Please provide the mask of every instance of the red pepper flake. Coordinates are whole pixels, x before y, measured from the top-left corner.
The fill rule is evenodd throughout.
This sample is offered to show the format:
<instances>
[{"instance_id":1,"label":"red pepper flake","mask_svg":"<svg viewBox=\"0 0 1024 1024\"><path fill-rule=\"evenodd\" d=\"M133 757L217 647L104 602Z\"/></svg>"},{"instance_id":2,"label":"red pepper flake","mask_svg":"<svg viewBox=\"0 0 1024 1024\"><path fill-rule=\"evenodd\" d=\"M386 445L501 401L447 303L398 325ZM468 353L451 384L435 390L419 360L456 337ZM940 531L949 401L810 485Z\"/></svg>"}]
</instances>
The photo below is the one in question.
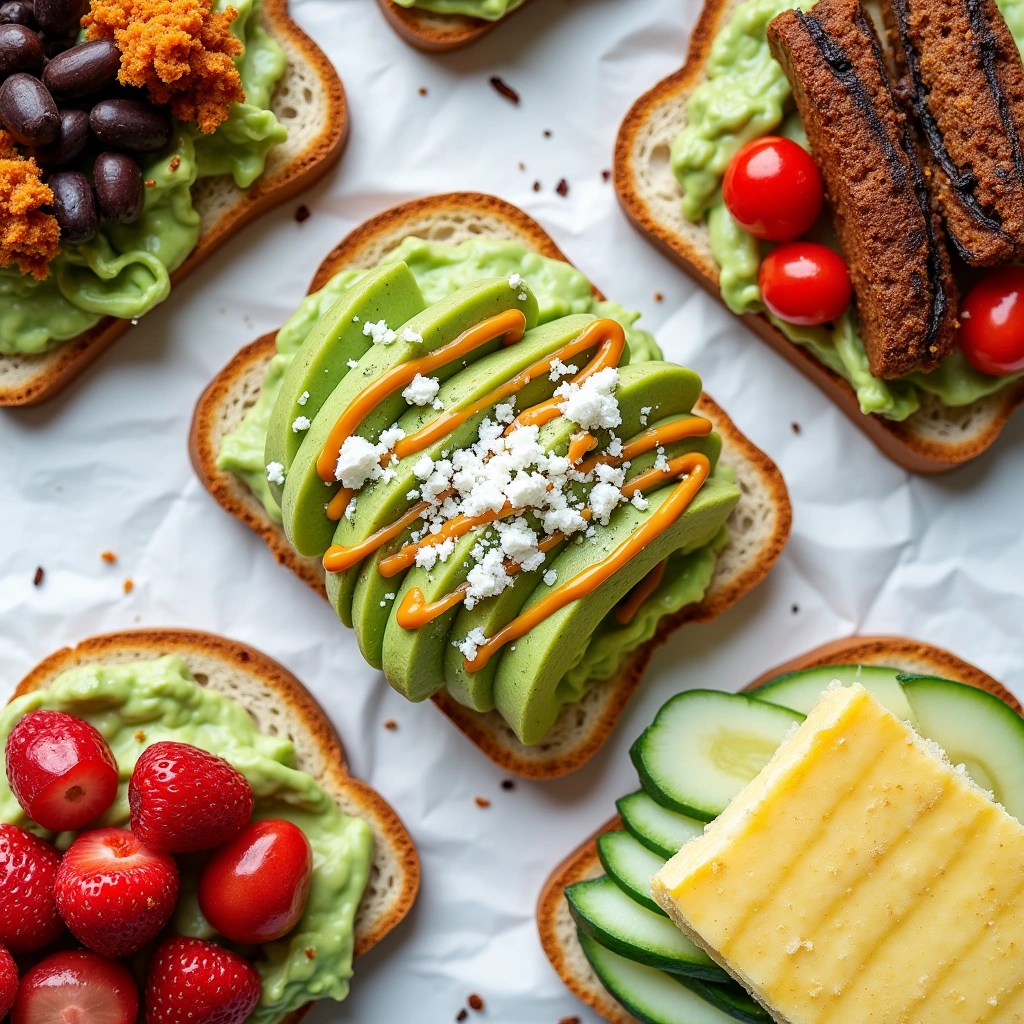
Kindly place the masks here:
<instances>
[{"instance_id":1,"label":"red pepper flake","mask_svg":"<svg viewBox=\"0 0 1024 1024\"><path fill-rule=\"evenodd\" d=\"M306 948L304 951L305 956L311 961L316 958L316 952L315 948Z\"/></svg>"},{"instance_id":2,"label":"red pepper flake","mask_svg":"<svg viewBox=\"0 0 1024 1024\"><path fill-rule=\"evenodd\" d=\"M490 83L495 90L502 96L515 105L520 105L520 95L498 76L490 76Z\"/></svg>"},{"instance_id":3,"label":"red pepper flake","mask_svg":"<svg viewBox=\"0 0 1024 1024\"><path fill-rule=\"evenodd\" d=\"M606 182L610 180L612 173L610 169L606 169L602 171L602 180Z\"/></svg>"},{"instance_id":4,"label":"red pepper flake","mask_svg":"<svg viewBox=\"0 0 1024 1024\"><path fill-rule=\"evenodd\" d=\"M464 1008L459 1011L456 1017L456 1021L460 1022L465 1021L468 1017L468 1011Z\"/></svg>"},{"instance_id":5,"label":"red pepper flake","mask_svg":"<svg viewBox=\"0 0 1024 1024\"><path fill-rule=\"evenodd\" d=\"M156 183L154 179L147 179L145 182L145 186L148 188L152 188L155 187Z\"/></svg>"},{"instance_id":6,"label":"red pepper flake","mask_svg":"<svg viewBox=\"0 0 1024 1024\"><path fill-rule=\"evenodd\" d=\"M174 155L171 159L169 163L169 169L172 173L177 171L181 163L181 159L179 155Z\"/></svg>"},{"instance_id":7,"label":"red pepper flake","mask_svg":"<svg viewBox=\"0 0 1024 1024\"><path fill-rule=\"evenodd\" d=\"M535 181L533 184L533 192L540 192L542 187L540 181Z\"/></svg>"},{"instance_id":8,"label":"red pepper flake","mask_svg":"<svg viewBox=\"0 0 1024 1024\"><path fill-rule=\"evenodd\" d=\"M421 86L418 90L419 96L428 96L428 89Z\"/></svg>"},{"instance_id":9,"label":"red pepper flake","mask_svg":"<svg viewBox=\"0 0 1024 1024\"><path fill-rule=\"evenodd\" d=\"M133 579L129 578L124 581L123 588L125 594L130 594L134 589L134 584Z\"/></svg>"},{"instance_id":10,"label":"red pepper flake","mask_svg":"<svg viewBox=\"0 0 1024 1024\"><path fill-rule=\"evenodd\" d=\"M37 587L41 586L44 580L45 574L43 567L37 567L33 579L33 585Z\"/></svg>"},{"instance_id":11,"label":"red pepper flake","mask_svg":"<svg viewBox=\"0 0 1024 1024\"><path fill-rule=\"evenodd\" d=\"M295 220L299 223L303 223L310 217L311 213L308 207L304 203L296 209L294 216Z\"/></svg>"},{"instance_id":12,"label":"red pepper flake","mask_svg":"<svg viewBox=\"0 0 1024 1024\"><path fill-rule=\"evenodd\" d=\"M654 300L659 303L663 301L665 296L660 292L654 292Z\"/></svg>"},{"instance_id":13,"label":"red pepper flake","mask_svg":"<svg viewBox=\"0 0 1024 1024\"><path fill-rule=\"evenodd\" d=\"M581 1024L581 1019L577 1016L573 1016L571 1017L565 1017L560 1020L558 1024Z\"/></svg>"},{"instance_id":14,"label":"red pepper flake","mask_svg":"<svg viewBox=\"0 0 1024 1024\"><path fill-rule=\"evenodd\" d=\"M515 789L515 784L514 780L510 779L504 779L501 784L503 790L510 791Z\"/></svg>"},{"instance_id":15,"label":"red pepper flake","mask_svg":"<svg viewBox=\"0 0 1024 1024\"><path fill-rule=\"evenodd\" d=\"M398 729L398 724L394 719L385 721L384 725L385 729L390 731L394 731Z\"/></svg>"},{"instance_id":16,"label":"red pepper flake","mask_svg":"<svg viewBox=\"0 0 1024 1024\"><path fill-rule=\"evenodd\" d=\"M475 799L475 802L478 807L485 809L491 806L491 801L488 799L478 795Z\"/></svg>"},{"instance_id":17,"label":"red pepper flake","mask_svg":"<svg viewBox=\"0 0 1024 1024\"><path fill-rule=\"evenodd\" d=\"M792 432L798 436L801 432L801 427L799 423L794 421L791 425Z\"/></svg>"},{"instance_id":18,"label":"red pepper flake","mask_svg":"<svg viewBox=\"0 0 1024 1024\"><path fill-rule=\"evenodd\" d=\"M103 562L109 565L115 564L117 560L117 555L112 551L108 550L101 553L100 557Z\"/></svg>"},{"instance_id":19,"label":"red pepper flake","mask_svg":"<svg viewBox=\"0 0 1024 1024\"><path fill-rule=\"evenodd\" d=\"M474 993L469 995L467 1001L470 1008L475 1011L482 1011L484 1008L484 1002L480 996Z\"/></svg>"},{"instance_id":20,"label":"red pepper flake","mask_svg":"<svg viewBox=\"0 0 1024 1024\"><path fill-rule=\"evenodd\" d=\"M557 194L563 197L567 196L569 192L569 185L566 179L561 179L556 187Z\"/></svg>"}]
</instances>

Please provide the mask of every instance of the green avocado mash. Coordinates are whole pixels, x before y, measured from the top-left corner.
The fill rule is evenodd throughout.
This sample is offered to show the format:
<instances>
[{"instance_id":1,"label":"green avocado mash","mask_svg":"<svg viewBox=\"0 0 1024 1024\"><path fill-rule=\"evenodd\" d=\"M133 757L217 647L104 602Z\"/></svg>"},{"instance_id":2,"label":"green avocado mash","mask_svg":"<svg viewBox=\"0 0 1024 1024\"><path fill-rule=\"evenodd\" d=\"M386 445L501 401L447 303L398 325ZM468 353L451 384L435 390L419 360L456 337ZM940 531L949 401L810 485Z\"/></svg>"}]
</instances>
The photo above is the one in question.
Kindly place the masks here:
<instances>
[{"instance_id":1,"label":"green avocado mash","mask_svg":"<svg viewBox=\"0 0 1024 1024\"><path fill-rule=\"evenodd\" d=\"M595 300L588 279L569 264L541 256L517 242L476 238L453 246L409 237L389 255L388 262L407 262L428 304L437 302L472 282L521 274L528 282L539 303L539 323L546 323L573 313L589 313L614 319L626 328L632 362L662 358L652 334L632 326L641 314L627 311L614 302ZM276 522L281 522L281 512L267 485L265 449L268 426L285 371L317 322L367 270L357 269L338 272L321 290L306 297L277 335L277 352L270 364L259 399L246 414L237 430L223 437L217 466L242 478Z\"/></svg>"},{"instance_id":2,"label":"green avocado mash","mask_svg":"<svg viewBox=\"0 0 1024 1024\"><path fill-rule=\"evenodd\" d=\"M719 267L722 298L735 313L765 313L757 278L766 245L738 227L721 199L721 180L733 155L747 142L777 130L807 147L806 137L798 115L792 108L792 90L779 64L771 56L766 37L767 23L789 8L809 9L814 0L745 0L713 42L707 65L708 79L694 90L687 104L688 124L672 145L671 166L683 192L683 214L693 222L707 218L712 254ZM901 422L919 410L922 390L951 407L968 405L1009 385L1024 374L996 377L978 372L957 350L929 374L916 372L897 382L873 377L852 308L831 327L802 327L770 319L791 341L805 347L855 389L861 410ZM996 0L1019 47L1024 43L1024 0ZM836 248L834 234L823 228L819 240Z\"/></svg>"},{"instance_id":3,"label":"green avocado mash","mask_svg":"<svg viewBox=\"0 0 1024 1024\"><path fill-rule=\"evenodd\" d=\"M40 707L72 714L93 724L109 743L119 766L121 784L115 804L96 824L100 826L128 827L128 782L139 754L151 743L167 740L189 743L226 758L250 781L256 798L255 819L286 818L304 830L315 856L308 906L294 933L263 946L255 962L263 982L261 1001L249 1019L250 1024L277 1024L291 1011L312 1000L326 997L341 1000L347 997L352 969L354 916L369 876L374 837L363 820L346 816L310 775L294 767L295 753L291 741L259 733L247 708L216 691L199 685L180 656L166 656L157 660L120 665L87 665L64 672L50 686L15 699L0 712L0 747L20 717ZM182 899L172 925L182 933L208 938L213 934L194 901L196 857L181 861ZM0 780L0 821L40 831L24 814L4 778ZM65 849L73 837L64 833L55 840Z\"/></svg>"},{"instance_id":4,"label":"green avocado mash","mask_svg":"<svg viewBox=\"0 0 1024 1024\"><path fill-rule=\"evenodd\" d=\"M526 0L394 0L398 5L405 8L415 8L441 14L456 14L470 16L486 20L497 21L520 6Z\"/></svg>"},{"instance_id":5,"label":"green avocado mash","mask_svg":"<svg viewBox=\"0 0 1024 1024\"><path fill-rule=\"evenodd\" d=\"M169 148L141 166L147 183L143 215L131 226L104 222L95 238L83 246L67 246L51 265L50 277L39 282L14 267L0 269L0 354L40 353L89 329L106 316L137 319L168 297L171 288L170 274L180 266L199 242L200 218L192 203L191 186L199 178L230 174L239 188L247 188L262 173L269 148L284 142L287 132L268 107L271 91L285 70L286 54L260 23L260 0L233 0L232 5L240 12L231 29L244 42L244 53L236 58L247 102L232 105L228 119L211 135L202 135L195 125L179 124ZM219 9L227 5L226 0L218 0Z\"/></svg>"}]
</instances>

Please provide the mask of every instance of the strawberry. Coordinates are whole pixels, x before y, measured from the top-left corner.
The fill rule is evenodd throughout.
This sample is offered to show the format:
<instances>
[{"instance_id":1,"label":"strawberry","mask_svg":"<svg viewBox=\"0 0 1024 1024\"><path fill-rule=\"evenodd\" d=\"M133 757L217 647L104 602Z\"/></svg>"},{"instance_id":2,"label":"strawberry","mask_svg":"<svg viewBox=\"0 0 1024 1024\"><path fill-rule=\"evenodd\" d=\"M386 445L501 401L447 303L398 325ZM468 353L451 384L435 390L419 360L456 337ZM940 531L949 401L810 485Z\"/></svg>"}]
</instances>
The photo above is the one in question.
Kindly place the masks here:
<instances>
[{"instance_id":1,"label":"strawberry","mask_svg":"<svg viewBox=\"0 0 1024 1024\"><path fill-rule=\"evenodd\" d=\"M132 831L151 849L179 853L193 852L217 847L234 838L248 823L255 805L252 789L245 777L226 761L196 747L176 742L159 742L145 750L136 765L129 786Z\"/></svg>"},{"instance_id":2,"label":"strawberry","mask_svg":"<svg viewBox=\"0 0 1024 1024\"><path fill-rule=\"evenodd\" d=\"M6 746L6 769L12 792L29 817L49 832L76 831L93 821L111 806L116 796L119 779L116 762L106 741L92 725L76 717L58 711L38 710L25 715L10 732Z\"/></svg>"},{"instance_id":3,"label":"strawberry","mask_svg":"<svg viewBox=\"0 0 1024 1024\"><path fill-rule=\"evenodd\" d=\"M262 993L260 976L250 962L239 956L210 942L192 938L172 938L162 944L151 960L145 988L145 1019L148 1024L240 1024L250 1015Z\"/></svg>"},{"instance_id":4,"label":"strawberry","mask_svg":"<svg viewBox=\"0 0 1024 1024\"><path fill-rule=\"evenodd\" d=\"M82 944L106 957L121 958L138 950L156 937L170 918L176 903L179 887L177 867L171 855L148 849L130 832L114 827L87 832L78 837L64 855L54 883L54 894L58 910L72 933Z\"/></svg>"},{"instance_id":5,"label":"strawberry","mask_svg":"<svg viewBox=\"0 0 1024 1024\"><path fill-rule=\"evenodd\" d=\"M0 945L0 1020L7 1015L15 1001L18 990L18 971L12 956L4 946Z\"/></svg>"},{"instance_id":6,"label":"strawberry","mask_svg":"<svg viewBox=\"0 0 1024 1024\"><path fill-rule=\"evenodd\" d=\"M87 951L78 950L55 953L35 965L23 976L11 1017L11 1024L131 1024L136 1022L139 1001L137 988L131 974L125 966Z\"/></svg>"},{"instance_id":7,"label":"strawberry","mask_svg":"<svg viewBox=\"0 0 1024 1024\"><path fill-rule=\"evenodd\" d=\"M18 955L35 951L53 941L62 932L63 926L54 901L54 880L60 864L60 856L52 845L25 831L9 824L0 824L0 941L13 953Z\"/></svg>"}]
</instances>

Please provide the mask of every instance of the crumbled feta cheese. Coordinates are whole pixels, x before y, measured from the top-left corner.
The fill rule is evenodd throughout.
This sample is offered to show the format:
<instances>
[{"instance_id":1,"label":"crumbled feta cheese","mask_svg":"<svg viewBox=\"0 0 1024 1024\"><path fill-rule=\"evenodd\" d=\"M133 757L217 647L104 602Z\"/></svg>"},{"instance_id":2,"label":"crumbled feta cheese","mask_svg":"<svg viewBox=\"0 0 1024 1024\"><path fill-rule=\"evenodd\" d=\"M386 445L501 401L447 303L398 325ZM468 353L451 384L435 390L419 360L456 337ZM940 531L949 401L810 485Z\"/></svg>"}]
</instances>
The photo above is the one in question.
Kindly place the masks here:
<instances>
[{"instance_id":1,"label":"crumbled feta cheese","mask_svg":"<svg viewBox=\"0 0 1024 1024\"><path fill-rule=\"evenodd\" d=\"M463 655L466 660L472 662L476 657L480 646L484 644L487 639L481 627L475 627L460 644L453 641L453 644Z\"/></svg>"},{"instance_id":2,"label":"crumbled feta cheese","mask_svg":"<svg viewBox=\"0 0 1024 1024\"><path fill-rule=\"evenodd\" d=\"M556 381L562 377L574 375L579 372L577 367L572 364L566 365L556 356L551 362L550 367L549 380Z\"/></svg>"},{"instance_id":3,"label":"crumbled feta cheese","mask_svg":"<svg viewBox=\"0 0 1024 1024\"><path fill-rule=\"evenodd\" d=\"M354 496L345 508L345 518L350 521L353 519L356 513L357 505L357 500Z\"/></svg>"},{"instance_id":4,"label":"crumbled feta cheese","mask_svg":"<svg viewBox=\"0 0 1024 1024\"><path fill-rule=\"evenodd\" d=\"M514 419L514 396L512 401L496 405L494 413L497 422L505 424L511 424Z\"/></svg>"},{"instance_id":5,"label":"crumbled feta cheese","mask_svg":"<svg viewBox=\"0 0 1024 1024\"><path fill-rule=\"evenodd\" d=\"M401 335L401 340L409 343L420 344L423 342L422 334L409 327L405 327Z\"/></svg>"},{"instance_id":6,"label":"crumbled feta cheese","mask_svg":"<svg viewBox=\"0 0 1024 1024\"><path fill-rule=\"evenodd\" d=\"M352 318L352 323L356 323L360 322L360 319L358 315L354 315Z\"/></svg>"},{"instance_id":7,"label":"crumbled feta cheese","mask_svg":"<svg viewBox=\"0 0 1024 1024\"><path fill-rule=\"evenodd\" d=\"M292 430L296 433L305 431L309 429L311 425L311 420L307 417L303 416L299 416L292 422Z\"/></svg>"},{"instance_id":8,"label":"crumbled feta cheese","mask_svg":"<svg viewBox=\"0 0 1024 1024\"><path fill-rule=\"evenodd\" d=\"M662 449L657 456L654 464L654 468L667 473L670 469L669 461L664 453Z\"/></svg>"},{"instance_id":9,"label":"crumbled feta cheese","mask_svg":"<svg viewBox=\"0 0 1024 1024\"><path fill-rule=\"evenodd\" d=\"M434 568L438 561L445 562L454 550L455 542L452 538L448 538L440 543L428 545L417 549L415 559L416 565L429 571Z\"/></svg>"},{"instance_id":10,"label":"crumbled feta cheese","mask_svg":"<svg viewBox=\"0 0 1024 1024\"><path fill-rule=\"evenodd\" d=\"M517 297L520 302L525 302L528 298L528 294L523 290Z\"/></svg>"},{"instance_id":11,"label":"crumbled feta cheese","mask_svg":"<svg viewBox=\"0 0 1024 1024\"><path fill-rule=\"evenodd\" d=\"M603 483L611 484L619 488L623 486L625 479L625 469L620 467L618 468L605 464L600 463L594 467L594 474L598 482Z\"/></svg>"},{"instance_id":12,"label":"crumbled feta cheese","mask_svg":"<svg viewBox=\"0 0 1024 1024\"><path fill-rule=\"evenodd\" d=\"M395 342L397 336L396 332L390 329L385 320L382 319L376 323L368 322L364 323L363 331L363 335L371 338L374 345L389 345Z\"/></svg>"},{"instance_id":13,"label":"crumbled feta cheese","mask_svg":"<svg viewBox=\"0 0 1024 1024\"><path fill-rule=\"evenodd\" d=\"M406 500L410 501L414 501L420 497L420 491L414 488L407 492L406 496Z\"/></svg>"},{"instance_id":14,"label":"crumbled feta cheese","mask_svg":"<svg viewBox=\"0 0 1024 1024\"><path fill-rule=\"evenodd\" d=\"M378 478L381 472L379 463L381 454L379 448L364 438L354 435L347 438L343 443L335 469L335 478L341 481L346 488L357 489L361 487L369 480Z\"/></svg>"},{"instance_id":15,"label":"crumbled feta cheese","mask_svg":"<svg viewBox=\"0 0 1024 1024\"><path fill-rule=\"evenodd\" d=\"M353 358L348 359L346 364L349 369L355 369L358 365L358 361Z\"/></svg>"},{"instance_id":16,"label":"crumbled feta cheese","mask_svg":"<svg viewBox=\"0 0 1024 1024\"><path fill-rule=\"evenodd\" d=\"M437 377L425 377L417 372L412 382L402 391L402 396L409 404L417 406L424 406L432 403L438 394L440 383Z\"/></svg>"},{"instance_id":17,"label":"crumbled feta cheese","mask_svg":"<svg viewBox=\"0 0 1024 1024\"><path fill-rule=\"evenodd\" d=\"M404 431L395 424L392 424L392 426L383 431L379 437L379 445L385 450L381 454L394 448L398 441L402 440L406 436Z\"/></svg>"},{"instance_id":18,"label":"crumbled feta cheese","mask_svg":"<svg viewBox=\"0 0 1024 1024\"><path fill-rule=\"evenodd\" d=\"M472 609L478 601L500 594L512 583L513 579L505 570L502 554L499 549L493 548L488 550L484 558L471 569L467 577L468 587L464 601L466 609Z\"/></svg>"},{"instance_id":19,"label":"crumbled feta cheese","mask_svg":"<svg viewBox=\"0 0 1024 1024\"><path fill-rule=\"evenodd\" d=\"M309 391L304 391L297 400L297 404L300 406L305 406L310 396Z\"/></svg>"},{"instance_id":20,"label":"crumbled feta cheese","mask_svg":"<svg viewBox=\"0 0 1024 1024\"><path fill-rule=\"evenodd\" d=\"M276 461L272 461L266 465L267 476L267 480L271 483L283 485L285 481L284 467L282 463Z\"/></svg>"},{"instance_id":21,"label":"crumbled feta cheese","mask_svg":"<svg viewBox=\"0 0 1024 1024\"><path fill-rule=\"evenodd\" d=\"M647 426L649 414L651 413L652 407L648 406L646 407L642 407L640 411L640 417L639 421L641 426Z\"/></svg>"},{"instance_id":22,"label":"crumbled feta cheese","mask_svg":"<svg viewBox=\"0 0 1024 1024\"><path fill-rule=\"evenodd\" d=\"M639 490L634 492L631 498L632 505L639 511L644 511L648 509L649 505L649 501L642 494Z\"/></svg>"},{"instance_id":23,"label":"crumbled feta cheese","mask_svg":"<svg viewBox=\"0 0 1024 1024\"><path fill-rule=\"evenodd\" d=\"M413 467L413 472L417 479L422 482L427 480L430 476L434 469L434 462L428 455L421 455Z\"/></svg>"},{"instance_id":24,"label":"crumbled feta cheese","mask_svg":"<svg viewBox=\"0 0 1024 1024\"><path fill-rule=\"evenodd\" d=\"M543 575L543 581L546 586L553 586L557 581L558 577L558 573L556 569L553 568L546 571Z\"/></svg>"},{"instance_id":25,"label":"crumbled feta cheese","mask_svg":"<svg viewBox=\"0 0 1024 1024\"><path fill-rule=\"evenodd\" d=\"M524 282L522 276L518 273L513 273L508 280L509 285L512 290L516 290L520 288Z\"/></svg>"},{"instance_id":26,"label":"crumbled feta cheese","mask_svg":"<svg viewBox=\"0 0 1024 1024\"><path fill-rule=\"evenodd\" d=\"M595 518L603 525L607 525L612 512L624 499L620 488L608 483L598 483L591 490L589 498L589 504Z\"/></svg>"},{"instance_id":27,"label":"crumbled feta cheese","mask_svg":"<svg viewBox=\"0 0 1024 1024\"><path fill-rule=\"evenodd\" d=\"M563 416L585 429L598 428L612 429L621 423L621 416L617 400L613 395L619 380L618 370L613 367L607 367L586 378L582 384L564 383L555 390L555 395L565 399L559 406Z\"/></svg>"}]
</instances>

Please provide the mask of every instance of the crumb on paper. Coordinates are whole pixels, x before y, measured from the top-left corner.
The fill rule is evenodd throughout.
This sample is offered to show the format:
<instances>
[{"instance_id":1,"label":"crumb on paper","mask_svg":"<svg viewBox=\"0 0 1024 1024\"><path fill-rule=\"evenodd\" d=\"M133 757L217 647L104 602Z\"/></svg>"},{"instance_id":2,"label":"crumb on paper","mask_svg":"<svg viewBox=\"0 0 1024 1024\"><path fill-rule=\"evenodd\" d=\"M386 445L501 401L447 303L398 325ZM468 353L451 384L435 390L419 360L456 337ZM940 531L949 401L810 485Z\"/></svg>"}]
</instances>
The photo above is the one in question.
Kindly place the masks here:
<instances>
[{"instance_id":1,"label":"crumb on paper","mask_svg":"<svg viewBox=\"0 0 1024 1024\"><path fill-rule=\"evenodd\" d=\"M505 779L501 782L501 786L503 790L510 791L515 789L515 781L511 779Z\"/></svg>"},{"instance_id":2,"label":"crumb on paper","mask_svg":"<svg viewBox=\"0 0 1024 1024\"><path fill-rule=\"evenodd\" d=\"M474 993L469 995L467 1000L469 1007L475 1011L482 1011L484 1008L484 1001L478 994Z\"/></svg>"},{"instance_id":3,"label":"crumb on paper","mask_svg":"<svg viewBox=\"0 0 1024 1024\"><path fill-rule=\"evenodd\" d=\"M555 190L558 195L565 198L569 192L569 185L566 179L562 178L558 183Z\"/></svg>"},{"instance_id":4,"label":"crumb on paper","mask_svg":"<svg viewBox=\"0 0 1024 1024\"><path fill-rule=\"evenodd\" d=\"M490 808L492 802L487 798L480 796L476 796L475 801L476 805L482 809Z\"/></svg>"},{"instance_id":5,"label":"crumb on paper","mask_svg":"<svg viewBox=\"0 0 1024 1024\"><path fill-rule=\"evenodd\" d=\"M45 575L44 569L41 566L36 569L33 579L33 585L36 587L40 587L44 581Z\"/></svg>"},{"instance_id":6,"label":"crumb on paper","mask_svg":"<svg viewBox=\"0 0 1024 1024\"><path fill-rule=\"evenodd\" d=\"M791 612L792 614L796 614L799 612L799 608L798 604L794 603L791 607Z\"/></svg>"},{"instance_id":7,"label":"crumb on paper","mask_svg":"<svg viewBox=\"0 0 1024 1024\"><path fill-rule=\"evenodd\" d=\"M606 169L602 171L602 181L608 182L611 178L612 173L610 169Z\"/></svg>"},{"instance_id":8,"label":"crumb on paper","mask_svg":"<svg viewBox=\"0 0 1024 1024\"><path fill-rule=\"evenodd\" d=\"M420 86L417 93L421 96L428 96L428 89L424 86Z\"/></svg>"},{"instance_id":9,"label":"crumb on paper","mask_svg":"<svg viewBox=\"0 0 1024 1024\"><path fill-rule=\"evenodd\" d=\"M111 566L117 562L117 554L110 550L104 550L100 556L102 561Z\"/></svg>"},{"instance_id":10,"label":"crumb on paper","mask_svg":"<svg viewBox=\"0 0 1024 1024\"><path fill-rule=\"evenodd\" d=\"M490 83L495 91L515 105L520 105L520 95L498 76L491 76Z\"/></svg>"},{"instance_id":11,"label":"crumb on paper","mask_svg":"<svg viewBox=\"0 0 1024 1024\"><path fill-rule=\"evenodd\" d=\"M461 1008L455 1019L459 1022L465 1021L468 1017L468 1012L465 1008Z\"/></svg>"},{"instance_id":12,"label":"crumb on paper","mask_svg":"<svg viewBox=\"0 0 1024 1024\"><path fill-rule=\"evenodd\" d=\"M654 300L659 303L664 300L664 294L658 291L654 293Z\"/></svg>"},{"instance_id":13,"label":"crumb on paper","mask_svg":"<svg viewBox=\"0 0 1024 1024\"><path fill-rule=\"evenodd\" d=\"M27 159L19 152L12 138L5 131L0 131L0 266L16 264L21 272L41 281L49 276L49 263L59 254L60 229L55 216L43 210L53 202L53 192L41 179L42 171L33 159Z\"/></svg>"},{"instance_id":14,"label":"crumb on paper","mask_svg":"<svg viewBox=\"0 0 1024 1024\"><path fill-rule=\"evenodd\" d=\"M133 591L135 586L134 581L130 578L128 578L124 581L123 588L125 594L129 594Z\"/></svg>"},{"instance_id":15,"label":"crumb on paper","mask_svg":"<svg viewBox=\"0 0 1024 1024\"><path fill-rule=\"evenodd\" d=\"M533 192L540 192L542 187L540 180L536 180L533 184Z\"/></svg>"},{"instance_id":16,"label":"crumb on paper","mask_svg":"<svg viewBox=\"0 0 1024 1024\"><path fill-rule=\"evenodd\" d=\"M390 719L384 722L384 728L390 731L395 731L398 727L398 722L392 719Z\"/></svg>"},{"instance_id":17,"label":"crumb on paper","mask_svg":"<svg viewBox=\"0 0 1024 1024\"><path fill-rule=\"evenodd\" d=\"M801 426L798 422L794 421L791 424L792 432L798 436L801 432Z\"/></svg>"},{"instance_id":18,"label":"crumb on paper","mask_svg":"<svg viewBox=\"0 0 1024 1024\"><path fill-rule=\"evenodd\" d=\"M549 129L544 129L543 132L543 136L546 138L551 138L553 134L551 130Z\"/></svg>"},{"instance_id":19,"label":"crumb on paper","mask_svg":"<svg viewBox=\"0 0 1024 1024\"><path fill-rule=\"evenodd\" d=\"M183 122L196 122L203 133L210 134L228 117L230 104L246 100L239 71L232 59L243 54L243 44L231 31L231 25L239 12L228 5L222 12L214 10L211 0L94 0L83 20L88 39L113 39L121 50L120 84L147 88L150 99L159 105L169 105L173 116Z\"/></svg>"},{"instance_id":20,"label":"crumb on paper","mask_svg":"<svg viewBox=\"0 0 1024 1024\"><path fill-rule=\"evenodd\" d=\"M297 207L294 214L294 218L298 223L302 223L309 219L311 212L306 204L302 204Z\"/></svg>"}]
</instances>

